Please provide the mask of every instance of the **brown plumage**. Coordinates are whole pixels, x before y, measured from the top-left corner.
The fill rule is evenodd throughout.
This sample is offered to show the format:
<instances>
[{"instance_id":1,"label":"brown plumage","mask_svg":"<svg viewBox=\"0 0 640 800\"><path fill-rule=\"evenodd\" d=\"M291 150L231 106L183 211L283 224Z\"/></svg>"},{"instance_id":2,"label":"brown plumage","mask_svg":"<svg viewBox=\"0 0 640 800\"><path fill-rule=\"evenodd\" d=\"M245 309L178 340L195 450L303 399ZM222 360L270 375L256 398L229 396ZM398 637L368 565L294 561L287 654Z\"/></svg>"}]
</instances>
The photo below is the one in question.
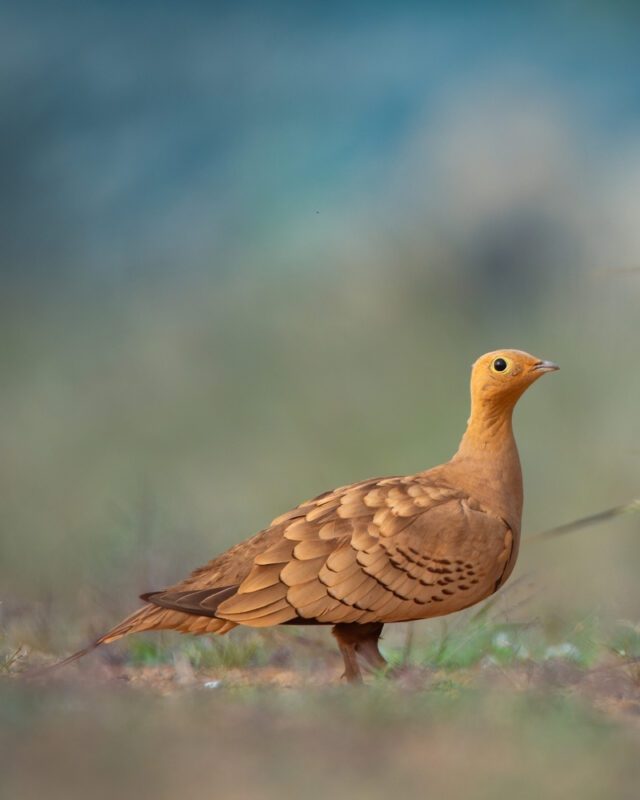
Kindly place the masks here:
<instances>
[{"instance_id":1,"label":"brown plumage","mask_svg":"<svg viewBox=\"0 0 640 800\"><path fill-rule=\"evenodd\" d=\"M513 409L519 397L541 374L558 369L555 365L514 349L486 353L472 366L470 419L458 450L449 462L411 476L370 479L327 492L274 519L270 526L194 571L187 579L167 589L142 596L148 603L69 661L100 645L140 631L167 629L196 634L223 634L238 625L265 627L284 624L331 624L345 662L345 675L349 681L361 680L357 655L375 669L385 665L377 646L383 624L440 616L464 609L488 597L508 579L517 558L523 500L521 469L511 422Z\"/></svg>"}]
</instances>

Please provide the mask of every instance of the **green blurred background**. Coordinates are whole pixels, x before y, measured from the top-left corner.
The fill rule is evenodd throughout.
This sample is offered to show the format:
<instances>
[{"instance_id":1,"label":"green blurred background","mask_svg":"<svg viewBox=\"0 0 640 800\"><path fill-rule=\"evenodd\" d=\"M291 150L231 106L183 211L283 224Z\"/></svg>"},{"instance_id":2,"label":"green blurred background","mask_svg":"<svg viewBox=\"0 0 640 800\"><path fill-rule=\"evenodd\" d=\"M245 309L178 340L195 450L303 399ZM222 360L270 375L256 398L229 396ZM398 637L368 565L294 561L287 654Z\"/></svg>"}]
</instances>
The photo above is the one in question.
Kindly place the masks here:
<instances>
[{"instance_id":1,"label":"green blurred background","mask_svg":"<svg viewBox=\"0 0 640 800\"><path fill-rule=\"evenodd\" d=\"M4 2L0 38L2 129L0 136L1 391L0 626L13 645L49 653L67 652L135 608L139 592L164 586L308 496L364 477L414 472L447 459L456 448L468 414L468 367L481 352L512 346L558 362L563 371L538 383L517 408L516 429L525 475L525 535L629 500L640 493L640 339L640 59L637 4L619 2L487 3L89 2ZM517 572L532 588L522 619L637 619L639 603L640 516L628 516L588 532L522 550Z\"/></svg>"},{"instance_id":2,"label":"green blurred background","mask_svg":"<svg viewBox=\"0 0 640 800\"><path fill-rule=\"evenodd\" d=\"M491 4L191 4L8 5L3 27L2 254L0 583L5 616L43 602L67 618L68 633L82 632L89 612L104 610L104 622L134 607L138 592L162 586L308 496L368 476L408 473L441 462L453 453L467 417L469 365L481 352L503 346L521 348L561 363L562 373L537 385L517 409L517 432L526 479L525 533L631 499L637 494L640 468L638 337L640 330L640 100L636 30L640 18L628 5L559 3L526 12ZM639 603L637 519L522 554L519 571L535 571L547 601L632 615Z\"/></svg>"}]
</instances>

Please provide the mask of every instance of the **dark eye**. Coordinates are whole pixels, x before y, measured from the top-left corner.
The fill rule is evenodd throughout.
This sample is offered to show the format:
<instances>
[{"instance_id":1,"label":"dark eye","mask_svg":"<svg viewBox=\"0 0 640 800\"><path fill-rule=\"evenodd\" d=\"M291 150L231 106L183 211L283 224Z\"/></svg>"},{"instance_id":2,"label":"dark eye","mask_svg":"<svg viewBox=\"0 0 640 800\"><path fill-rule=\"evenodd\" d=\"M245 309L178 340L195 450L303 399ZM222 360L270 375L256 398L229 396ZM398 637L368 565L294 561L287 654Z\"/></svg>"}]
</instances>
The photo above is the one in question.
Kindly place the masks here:
<instances>
[{"instance_id":1,"label":"dark eye","mask_svg":"<svg viewBox=\"0 0 640 800\"><path fill-rule=\"evenodd\" d=\"M493 369L497 372L503 372L507 367L507 363L505 359L501 358L496 358L493 363Z\"/></svg>"}]
</instances>

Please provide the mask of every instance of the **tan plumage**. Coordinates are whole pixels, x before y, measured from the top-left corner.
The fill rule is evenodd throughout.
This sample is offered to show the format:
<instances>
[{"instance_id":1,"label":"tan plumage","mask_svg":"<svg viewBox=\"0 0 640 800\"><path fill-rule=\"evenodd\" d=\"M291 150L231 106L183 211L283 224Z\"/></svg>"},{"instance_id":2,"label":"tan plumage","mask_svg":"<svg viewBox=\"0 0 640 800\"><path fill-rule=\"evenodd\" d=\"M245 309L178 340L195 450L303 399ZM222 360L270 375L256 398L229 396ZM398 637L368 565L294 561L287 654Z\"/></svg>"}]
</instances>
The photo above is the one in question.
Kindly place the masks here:
<instances>
[{"instance_id":1,"label":"tan plumage","mask_svg":"<svg viewBox=\"0 0 640 800\"><path fill-rule=\"evenodd\" d=\"M515 349L485 354L473 365L471 385L472 407L467 429L456 455L447 463L414 475L366 480L327 492L276 518L269 527L227 551L173 587L143 596L148 603L92 645L111 642L127 634L147 630L170 629L193 633L225 633L237 625L265 627L281 624L332 624L344 659L348 680L361 679L356 654L376 668L385 663L376 646L383 624L429 618L459 611L488 597L506 581L517 558L522 508L522 482L519 460L511 426L512 410L518 398L537 377L558 367Z\"/></svg>"}]
</instances>

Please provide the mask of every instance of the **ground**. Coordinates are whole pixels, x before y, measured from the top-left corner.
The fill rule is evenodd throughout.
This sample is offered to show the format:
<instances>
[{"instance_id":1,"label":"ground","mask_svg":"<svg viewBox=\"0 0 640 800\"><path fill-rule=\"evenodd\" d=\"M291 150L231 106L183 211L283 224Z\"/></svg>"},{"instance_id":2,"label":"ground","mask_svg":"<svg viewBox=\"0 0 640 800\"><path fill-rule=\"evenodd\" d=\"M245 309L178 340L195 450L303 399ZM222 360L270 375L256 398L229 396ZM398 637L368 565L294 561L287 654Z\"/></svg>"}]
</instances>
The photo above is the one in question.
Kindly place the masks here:
<instances>
[{"instance_id":1,"label":"ground","mask_svg":"<svg viewBox=\"0 0 640 800\"><path fill-rule=\"evenodd\" d=\"M640 667L636 659L640 637L634 625L624 622L606 630L592 618L568 625L510 622L486 609L453 623L440 622L438 630L393 628L383 642L384 655L401 668L396 676L369 675L364 687L349 687L340 681L341 662L329 633L315 629L281 629L264 632L240 631L220 640L151 635L91 655L77 664L35 680L25 678L25 666L51 661L50 656L4 652L4 677L0 682L0 777L3 797L56 799L79 797L227 798L348 797L539 798L636 798L640 770Z\"/></svg>"}]
</instances>

